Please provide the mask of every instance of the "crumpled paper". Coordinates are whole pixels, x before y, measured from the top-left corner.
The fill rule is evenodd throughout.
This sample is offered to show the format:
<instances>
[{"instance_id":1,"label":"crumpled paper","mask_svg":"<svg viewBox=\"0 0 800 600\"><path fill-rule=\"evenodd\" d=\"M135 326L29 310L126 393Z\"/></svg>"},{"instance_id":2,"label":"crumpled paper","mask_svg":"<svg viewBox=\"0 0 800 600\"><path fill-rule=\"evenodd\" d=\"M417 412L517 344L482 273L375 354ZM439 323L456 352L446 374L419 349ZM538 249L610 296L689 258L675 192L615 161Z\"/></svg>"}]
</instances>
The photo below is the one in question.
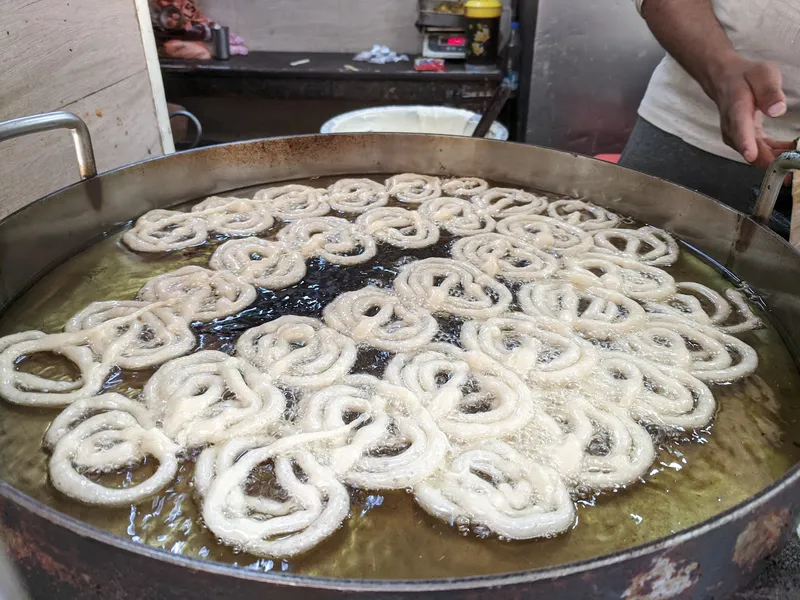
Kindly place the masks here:
<instances>
[{"instance_id":1,"label":"crumpled paper","mask_svg":"<svg viewBox=\"0 0 800 600\"><path fill-rule=\"evenodd\" d=\"M410 61L409 57L405 54L399 55L386 46L375 44L370 50L359 53L352 59L355 61L372 63L373 64L380 64L397 63L403 61Z\"/></svg>"}]
</instances>

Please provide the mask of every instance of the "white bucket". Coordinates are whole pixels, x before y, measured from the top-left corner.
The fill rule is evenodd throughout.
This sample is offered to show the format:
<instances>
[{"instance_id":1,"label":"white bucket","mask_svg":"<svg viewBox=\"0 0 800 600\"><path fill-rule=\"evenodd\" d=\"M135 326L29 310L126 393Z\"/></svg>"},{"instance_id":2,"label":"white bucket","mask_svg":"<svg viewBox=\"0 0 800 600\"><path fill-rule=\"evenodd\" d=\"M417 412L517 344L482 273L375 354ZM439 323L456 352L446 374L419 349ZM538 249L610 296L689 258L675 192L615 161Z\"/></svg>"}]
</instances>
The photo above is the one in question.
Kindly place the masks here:
<instances>
[{"instance_id":1,"label":"white bucket","mask_svg":"<svg viewBox=\"0 0 800 600\"><path fill-rule=\"evenodd\" d=\"M467 110L446 107L430 106L387 106L370 108L344 113L332 118L323 124L320 131L324 133L391 132L400 133L416 133L471 136L480 119L480 115ZM509 134L507 128L498 122L494 122L486 138L498 140L507 140Z\"/></svg>"}]
</instances>

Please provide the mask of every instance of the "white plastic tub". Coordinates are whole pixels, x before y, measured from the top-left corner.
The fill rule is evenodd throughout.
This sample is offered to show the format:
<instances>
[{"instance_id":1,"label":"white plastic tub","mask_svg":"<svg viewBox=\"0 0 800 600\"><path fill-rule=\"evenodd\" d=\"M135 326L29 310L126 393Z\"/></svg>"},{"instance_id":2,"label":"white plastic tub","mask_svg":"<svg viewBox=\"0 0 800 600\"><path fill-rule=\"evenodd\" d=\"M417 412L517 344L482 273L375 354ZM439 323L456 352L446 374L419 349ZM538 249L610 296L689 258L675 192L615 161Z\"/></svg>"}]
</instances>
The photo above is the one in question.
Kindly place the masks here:
<instances>
[{"instance_id":1,"label":"white plastic tub","mask_svg":"<svg viewBox=\"0 0 800 600\"><path fill-rule=\"evenodd\" d=\"M394 132L399 133L417 133L471 136L480 119L480 115L467 110L446 107L430 106L387 106L363 109L344 113L332 118L323 124L320 131L324 133ZM508 129L503 125L495 121L486 137L490 139L508 140Z\"/></svg>"}]
</instances>

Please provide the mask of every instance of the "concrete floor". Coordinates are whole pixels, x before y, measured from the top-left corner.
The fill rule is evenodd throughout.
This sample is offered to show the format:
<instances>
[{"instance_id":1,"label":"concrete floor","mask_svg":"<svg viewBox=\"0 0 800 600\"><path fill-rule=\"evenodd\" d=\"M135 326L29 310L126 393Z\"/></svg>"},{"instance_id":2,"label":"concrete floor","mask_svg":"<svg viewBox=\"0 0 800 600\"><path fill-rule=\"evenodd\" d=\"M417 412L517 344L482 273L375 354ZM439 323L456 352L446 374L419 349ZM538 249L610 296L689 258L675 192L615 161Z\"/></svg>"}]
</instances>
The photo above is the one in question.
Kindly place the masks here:
<instances>
[{"instance_id":1,"label":"concrete floor","mask_svg":"<svg viewBox=\"0 0 800 600\"><path fill-rule=\"evenodd\" d=\"M794 536L788 547L778 555L769 561L767 568L752 584L737 594L732 600L800 600L800 539Z\"/></svg>"}]
</instances>

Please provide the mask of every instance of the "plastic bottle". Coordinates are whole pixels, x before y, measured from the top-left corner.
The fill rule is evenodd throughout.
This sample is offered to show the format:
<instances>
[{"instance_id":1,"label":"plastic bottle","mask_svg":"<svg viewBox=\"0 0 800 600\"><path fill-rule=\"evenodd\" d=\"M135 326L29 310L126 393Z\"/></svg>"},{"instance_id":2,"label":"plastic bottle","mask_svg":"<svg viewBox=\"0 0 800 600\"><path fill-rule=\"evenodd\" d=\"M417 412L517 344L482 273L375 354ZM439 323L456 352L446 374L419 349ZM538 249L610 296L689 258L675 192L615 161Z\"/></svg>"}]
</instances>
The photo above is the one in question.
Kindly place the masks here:
<instances>
[{"instance_id":1,"label":"plastic bottle","mask_svg":"<svg viewBox=\"0 0 800 600\"><path fill-rule=\"evenodd\" d=\"M519 34L519 22L512 22L511 27L509 41L505 49L504 80L514 88L512 89L517 89L519 85L519 79L521 52L521 44Z\"/></svg>"}]
</instances>

